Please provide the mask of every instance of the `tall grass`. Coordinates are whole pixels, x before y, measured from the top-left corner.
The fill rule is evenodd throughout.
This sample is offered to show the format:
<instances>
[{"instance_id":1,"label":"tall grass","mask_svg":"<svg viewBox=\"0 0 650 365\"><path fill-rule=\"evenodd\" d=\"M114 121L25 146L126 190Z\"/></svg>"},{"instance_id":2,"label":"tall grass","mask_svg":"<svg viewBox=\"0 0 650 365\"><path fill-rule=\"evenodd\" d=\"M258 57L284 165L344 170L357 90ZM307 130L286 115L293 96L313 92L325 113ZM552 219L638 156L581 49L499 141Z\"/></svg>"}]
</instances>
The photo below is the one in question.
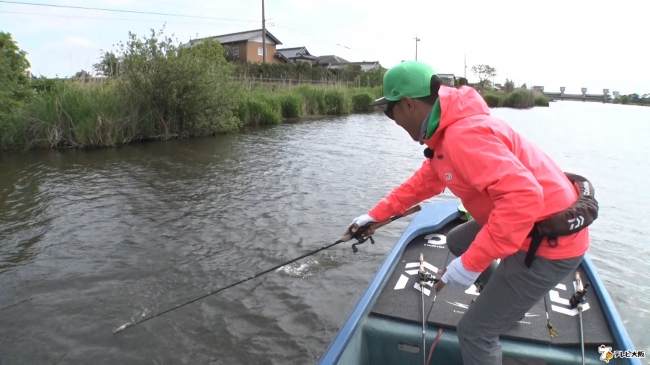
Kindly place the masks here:
<instances>
[{"instance_id":1,"label":"tall grass","mask_svg":"<svg viewBox=\"0 0 650 365\"><path fill-rule=\"evenodd\" d=\"M376 89L305 85L277 89L271 85L249 87L245 88L235 84L229 90L234 96L232 110L217 110L207 118L204 113L190 119L170 117L171 112L165 108L158 110L133 97L133 92L126 91L123 82L116 80L107 80L103 82L82 82L71 80L63 80L53 85L49 90L38 93L21 109L0 124L0 142L3 149L51 148L64 147L111 147L130 143L135 141L200 136L235 131L246 125L268 125L279 124L286 120L319 115L344 115L355 112L367 112L378 93Z\"/></svg>"},{"instance_id":2,"label":"tall grass","mask_svg":"<svg viewBox=\"0 0 650 365\"><path fill-rule=\"evenodd\" d=\"M371 102L382 95L382 87L354 88L341 86L301 85L288 86L260 83L222 85L219 95L230 94L227 103L206 102L202 108L215 108L183 118L178 115L198 104L192 104L193 99L182 99L176 103L159 101L159 106L153 106L134 96L138 91L129 91L128 87L133 87L132 80L127 86L122 79L110 79L103 82L85 82L66 80L52 84L48 89L37 93L27 104L9 119L0 124L0 141L2 149L11 149L71 147L109 147L130 143L135 141L200 136L234 131L248 125L276 125L284 121L308 116L331 115L372 112ZM548 106L548 100L541 95L535 96L533 91L519 89L511 93L486 92L482 94L487 104L492 107L529 108L535 106ZM173 94L173 98L179 98L181 94Z\"/></svg>"},{"instance_id":3,"label":"tall grass","mask_svg":"<svg viewBox=\"0 0 650 365\"><path fill-rule=\"evenodd\" d=\"M17 116L13 133L5 136L4 144L12 144L16 147L22 148L37 147L97 146L104 147L127 142L134 133L134 124L130 123L131 115L125 105L128 101L118 92L115 84L109 83L104 84L60 83L49 92L36 95Z\"/></svg>"},{"instance_id":4,"label":"tall grass","mask_svg":"<svg viewBox=\"0 0 650 365\"><path fill-rule=\"evenodd\" d=\"M285 120L299 118L307 116L332 115L344 115L352 113L367 112L372 110L370 105L376 98L378 88L350 88L331 86L305 85L293 86L295 87L275 88L274 92L263 91L258 87L241 94L242 99L239 103L236 115L244 125L271 124L278 124Z\"/></svg>"},{"instance_id":5,"label":"tall grass","mask_svg":"<svg viewBox=\"0 0 650 365\"><path fill-rule=\"evenodd\" d=\"M520 109L524 109L531 108L535 106L548 106L549 104L548 99L540 93L536 93L535 91L523 89L517 89L510 93L490 91L483 92L482 95L485 101L490 108L504 107Z\"/></svg>"}]
</instances>

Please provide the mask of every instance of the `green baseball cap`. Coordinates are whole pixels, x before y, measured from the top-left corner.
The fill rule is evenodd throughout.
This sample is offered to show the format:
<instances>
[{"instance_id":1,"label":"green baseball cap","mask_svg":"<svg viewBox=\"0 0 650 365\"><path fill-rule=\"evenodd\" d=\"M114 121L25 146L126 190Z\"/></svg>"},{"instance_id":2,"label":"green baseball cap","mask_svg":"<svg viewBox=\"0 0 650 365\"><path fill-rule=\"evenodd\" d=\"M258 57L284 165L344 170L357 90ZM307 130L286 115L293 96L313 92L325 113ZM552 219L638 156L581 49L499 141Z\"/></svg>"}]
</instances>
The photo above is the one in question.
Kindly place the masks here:
<instances>
[{"instance_id":1,"label":"green baseball cap","mask_svg":"<svg viewBox=\"0 0 650 365\"><path fill-rule=\"evenodd\" d=\"M404 61L391 68L384 73L383 83L384 97L376 100L371 105L381 105L401 100L405 96L412 98L425 97L430 95L430 85L432 76L436 75L435 70L429 65L420 61Z\"/></svg>"}]
</instances>

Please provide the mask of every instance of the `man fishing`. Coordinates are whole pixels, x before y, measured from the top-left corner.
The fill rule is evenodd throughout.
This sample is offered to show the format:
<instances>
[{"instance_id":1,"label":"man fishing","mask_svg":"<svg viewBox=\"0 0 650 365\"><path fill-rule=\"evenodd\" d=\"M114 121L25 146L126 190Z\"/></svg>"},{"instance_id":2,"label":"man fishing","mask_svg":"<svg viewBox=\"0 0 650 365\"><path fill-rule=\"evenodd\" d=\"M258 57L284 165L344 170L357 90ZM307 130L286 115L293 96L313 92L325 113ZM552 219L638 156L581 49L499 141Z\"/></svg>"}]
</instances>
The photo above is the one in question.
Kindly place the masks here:
<instances>
[{"instance_id":1,"label":"man fishing","mask_svg":"<svg viewBox=\"0 0 650 365\"><path fill-rule=\"evenodd\" d=\"M534 225L574 207L580 193L558 165L538 147L512 129L506 122L490 115L490 110L479 93L469 85L456 88L443 85L431 66L419 61L404 61L386 72L383 82L384 97L376 101L374 105L386 105L385 114L408 133L412 140L426 146L425 153L426 159L418 170L401 185L392 191L366 214L356 218L348 229L353 232L371 222L379 222L402 213L412 206L441 193L447 188L458 197L473 219L453 229L447 236L448 249L457 257L438 273L442 276L435 289L439 291L446 285L458 287L466 291L486 269L501 259L481 293L459 321L457 331L465 364L502 364L502 354L499 336L519 321L531 307L564 278L576 269L590 245L589 231L581 227L563 235L540 236Z\"/></svg>"}]
</instances>

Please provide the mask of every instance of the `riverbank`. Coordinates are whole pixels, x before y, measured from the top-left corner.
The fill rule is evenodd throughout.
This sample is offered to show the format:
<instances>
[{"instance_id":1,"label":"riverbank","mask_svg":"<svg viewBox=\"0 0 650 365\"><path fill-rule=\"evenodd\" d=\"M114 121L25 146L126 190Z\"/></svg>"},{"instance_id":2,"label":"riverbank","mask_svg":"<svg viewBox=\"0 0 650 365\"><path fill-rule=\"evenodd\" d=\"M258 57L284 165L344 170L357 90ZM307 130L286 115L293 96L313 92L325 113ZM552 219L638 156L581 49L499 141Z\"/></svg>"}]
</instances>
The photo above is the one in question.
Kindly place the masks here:
<instances>
[{"instance_id":1,"label":"riverbank","mask_svg":"<svg viewBox=\"0 0 650 365\"><path fill-rule=\"evenodd\" d=\"M524 89L518 89L508 93L491 91L482 92L482 95L487 104L492 108L506 107L511 108L524 109L531 108L536 106L547 107L549 106L549 100L540 92Z\"/></svg>"},{"instance_id":2,"label":"riverbank","mask_svg":"<svg viewBox=\"0 0 650 365\"><path fill-rule=\"evenodd\" d=\"M307 117L373 112L372 102L382 96L382 87L360 88L341 85L308 85L286 86L274 84L233 82L221 86L214 104L200 102L210 97L196 93L177 95L163 87L159 89L152 87L159 95L160 101L147 101L145 96L135 90L125 91L126 85L120 80L106 80L102 82L82 82L71 79L50 82L5 121L0 131L0 145L3 150L22 150L40 148L93 148L114 147L137 142L178 138L189 138L236 132L247 126L280 124L287 120L294 120ZM483 93L484 100L491 107L529 108L535 106L548 106L548 100L536 98L532 91L518 90L511 93ZM206 108L215 110L199 110L195 108Z\"/></svg>"},{"instance_id":3,"label":"riverbank","mask_svg":"<svg viewBox=\"0 0 650 365\"><path fill-rule=\"evenodd\" d=\"M362 75L360 69L346 70L339 75L326 75L327 84L291 85L250 81L240 77L252 77L261 72L268 76L297 77L286 68L295 67L297 73L303 66L263 67L259 69L238 65L226 59L226 50L219 42L207 40L188 48L157 32L151 35L140 39L130 32L126 43L120 42L114 51L106 52L93 67L103 78L94 78L84 71L71 78L64 79L28 78L25 72L29 66L24 54L6 33L0 33L9 53L14 59L4 65L10 72L8 92L0 93L0 150L23 150L39 148L93 148L114 147L141 141L199 137L235 132L248 125L273 124L309 116L336 115L371 112L377 110L369 105L382 95L381 72ZM536 100L529 91L518 90L510 94L484 94L485 101L492 107L529 108ZM313 82L322 75L314 73L309 81Z\"/></svg>"},{"instance_id":4,"label":"riverbank","mask_svg":"<svg viewBox=\"0 0 650 365\"><path fill-rule=\"evenodd\" d=\"M618 104L628 105L645 106L650 106L650 94L646 94L641 96L637 93L633 94L621 95L613 99L611 103Z\"/></svg>"},{"instance_id":5,"label":"riverbank","mask_svg":"<svg viewBox=\"0 0 650 365\"><path fill-rule=\"evenodd\" d=\"M381 95L381 88L354 88L342 86L303 85L288 87L270 84L249 84L233 83L220 86L226 90L219 92L223 98L213 104L198 103L204 96L199 95L187 96L184 104L182 94L165 97L166 102L143 103L138 101L138 97L124 92L125 85L116 80L108 80L101 82L82 82L71 80L63 80L49 85L46 91L37 93L31 100L6 118L1 129L1 145L3 150L23 150L37 148L79 148L112 147L142 141L200 137L239 131L245 126L279 124L285 121L309 116L342 115L372 111L370 104ZM207 108L216 108L216 110L198 110L192 108ZM168 90L156 90L163 95Z\"/></svg>"}]
</instances>

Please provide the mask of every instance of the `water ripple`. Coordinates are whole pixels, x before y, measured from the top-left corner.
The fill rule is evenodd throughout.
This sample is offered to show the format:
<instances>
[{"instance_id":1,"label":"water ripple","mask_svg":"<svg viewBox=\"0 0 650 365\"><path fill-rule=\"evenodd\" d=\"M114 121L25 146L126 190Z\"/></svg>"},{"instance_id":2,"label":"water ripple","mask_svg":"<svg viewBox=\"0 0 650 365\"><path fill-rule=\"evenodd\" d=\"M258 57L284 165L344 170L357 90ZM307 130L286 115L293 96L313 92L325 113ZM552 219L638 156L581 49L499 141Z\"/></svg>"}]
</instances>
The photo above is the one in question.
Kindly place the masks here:
<instances>
[{"instance_id":1,"label":"water ripple","mask_svg":"<svg viewBox=\"0 0 650 365\"><path fill-rule=\"evenodd\" d=\"M344 243L117 334L110 332L128 321L168 309L334 242L352 218L364 212L421 166L423 146L410 142L406 133L379 113L311 121L268 128L253 128L245 133L196 140L141 144L124 148L92 151L40 151L0 157L0 284L4 294L0 299L0 356L6 363L86 363L236 363L295 364L315 363L352 309L410 218L391 223L375 235L376 245L364 245L356 255ZM591 255L638 349L650 347L643 335L649 319L650 287L645 260L650 252L650 206L639 203L649 199L643 179L650 175L647 161L650 110L609 105L554 103L551 107L522 112L504 109L494 111L548 152L564 169L590 177L601 205L601 216L593 225ZM565 133L567 124L583 133ZM435 199L454 199L447 191Z\"/></svg>"}]
</instances>

